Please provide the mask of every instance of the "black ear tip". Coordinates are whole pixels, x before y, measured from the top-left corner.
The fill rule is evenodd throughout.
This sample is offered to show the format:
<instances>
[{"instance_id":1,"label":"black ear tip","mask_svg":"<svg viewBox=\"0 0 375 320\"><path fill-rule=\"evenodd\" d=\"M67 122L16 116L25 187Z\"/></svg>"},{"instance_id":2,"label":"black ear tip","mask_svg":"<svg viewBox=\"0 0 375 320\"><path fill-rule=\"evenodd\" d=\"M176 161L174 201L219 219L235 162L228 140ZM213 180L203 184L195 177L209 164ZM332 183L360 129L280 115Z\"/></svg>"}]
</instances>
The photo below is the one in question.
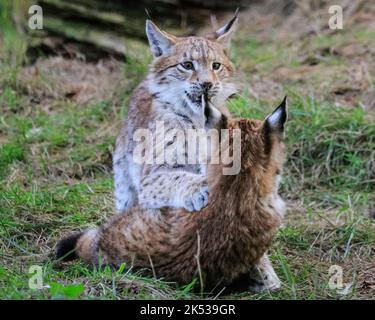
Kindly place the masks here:
<instances>
[{"instance_id":1,"label":"black ear tip","mask_svg":"<svg viewBox=\"0 0 375 320\"><path fill-rule=\"evenodd\" d=\"M286 94L284 98L278 107L277 106L276 110L278 109L282 109L284 113L287 113L288 105L287 95Z\"/></svg>"},{"instance_id":2,"label":"black ear tip","mask_svg":"<svg viewBox=\"0 0 375 320\"><path fill-rule=\"evenodd\" d=\"M151 17L147 8L146 7L144 8L147 18L146 23L147 21L147 20L151 20Z\"/></svg>"},{"instance_id":3,"label":"black ear tip","mask_svg":"<svg viewBox=\"0 0 375 320\"><path fill-rule=\"evenodd\" d=\"M286 122L288 117L287 106L287 96L285 96L283 100L280 104L266 119L267 126L278 130L278 131L282 131L284 127L284 123Z\"/></svg>"},{"instance_id":4,"label":"black ear tip","mask_svg":"<svg viewBox=\"0 0 375 320\"><path fill-rule=\"evenodd\" d=\"M287 107L287 96L286 94L281 104L283 106L285 107L283 108Z\"/></svg>"},{"instance_id":5,"label":"black ear tip","mask_svg":"<svg viewBox=\"0 0 375 320\"><path fill-rule=\"evenodd\" d=\"M236 10L236 11L233 17L228 23L226 26L226 31L228 31L238 19L239 11L239 6Z\"/></svg>"}]
</instances>

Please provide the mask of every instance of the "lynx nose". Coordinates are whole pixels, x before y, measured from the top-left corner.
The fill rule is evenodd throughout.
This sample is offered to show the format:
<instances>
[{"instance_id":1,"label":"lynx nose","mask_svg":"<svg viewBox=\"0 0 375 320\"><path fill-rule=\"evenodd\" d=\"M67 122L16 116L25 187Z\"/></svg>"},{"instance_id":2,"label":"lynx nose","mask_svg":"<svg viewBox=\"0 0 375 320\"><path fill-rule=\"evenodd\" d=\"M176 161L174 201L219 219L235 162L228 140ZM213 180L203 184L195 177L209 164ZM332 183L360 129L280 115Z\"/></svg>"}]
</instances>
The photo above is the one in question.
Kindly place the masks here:
<instances>
[{"instance_id":1,"label":"lynx nose","mask_svg":"<svg viewBox=\"0 0 375 320\"><path fill-rule=\"evenodd\" d=\"M201 85L204 92L206 93L211 89L213 85L212 82L203 82Z\"/></svg>"}]
</instances>

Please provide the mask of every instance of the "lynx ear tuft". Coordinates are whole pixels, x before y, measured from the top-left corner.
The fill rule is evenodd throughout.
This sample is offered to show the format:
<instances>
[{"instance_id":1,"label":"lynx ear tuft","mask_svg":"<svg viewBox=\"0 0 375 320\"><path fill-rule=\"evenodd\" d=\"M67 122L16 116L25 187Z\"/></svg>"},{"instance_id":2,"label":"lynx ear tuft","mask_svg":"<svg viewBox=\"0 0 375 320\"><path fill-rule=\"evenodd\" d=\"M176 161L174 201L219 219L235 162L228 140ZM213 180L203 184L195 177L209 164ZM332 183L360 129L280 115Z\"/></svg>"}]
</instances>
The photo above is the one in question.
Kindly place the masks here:
<instances>
[{"instance_id":1,"label":"lynx ear tuft","mask_svg":"<svg viewBox=\"0 0 375 320\"><path fill-rule=\"evenodd\" d=\"M239 10L238 7L233 18L227 23L222 27L215 32L216 38L216 42L220 43L224 48L225 49L229 49L231 40L236 29L238 24L238 20Z\"/></svg>"},{"instance_id":2,"label":"lynx ear tuft","mask_svg":"<svg viewBox=\"0 0 375 320\"><path fill-rule=\"evenodd\" d=\"M147 36L150 46L151 51L155 57L158 57L170 51L173 46L176 42L176 38L159 29L150 19L146 20L146 32Z\"/></svg>"},{"instance_id":3,"label":"lynx ear tuft","mask_svg":"<svg viewBox=\"0 0 375 320\"><path fill-rule=\"evenodd\" d=\"M287 96L285 96L283 100L279 106L273 111L273 113L268 116L265 121L267 127L269 131L276 133L282 133L284 130L284 125L287 120Z\"/></svg>"}]
</instances>

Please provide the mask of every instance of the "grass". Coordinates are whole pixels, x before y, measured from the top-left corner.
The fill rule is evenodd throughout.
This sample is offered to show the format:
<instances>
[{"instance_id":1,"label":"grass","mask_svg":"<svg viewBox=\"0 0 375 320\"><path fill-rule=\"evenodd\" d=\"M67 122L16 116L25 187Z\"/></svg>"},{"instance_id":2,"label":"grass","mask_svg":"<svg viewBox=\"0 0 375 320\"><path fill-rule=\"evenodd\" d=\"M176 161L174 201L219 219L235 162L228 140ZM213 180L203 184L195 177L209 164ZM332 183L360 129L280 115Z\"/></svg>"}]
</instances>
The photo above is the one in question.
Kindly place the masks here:
<instances>
[{"instance_id":1,"label":"grass","mask_svg":"<svg viewBox=\"0 0 375 320\"><path fill-rule=\"evenodd\" d=\"M64 265L51 260L54 245L59 238L70 231L98 225L113 213L113 184L111 162L113 147L132 90L146 72L150 57L145 51L145 46L134 47L126 64L121 64L120 74L129 81L112 95L80 103L56 91L49 73L41 70L32 82L24 80L22 73L28 64L25 58L25 41L5 22L7 17L3 10L0 22L6 27L0 36L3 44L0 58L0 299L193 299L203 297L192 292L193 284L181 287L129 271L104 269L90 269L80 262ZM375 127L372 115L357 105L349 107L339 106L329 97L319 98L318 76L307 83L312 89L307 94L297 81L284 80L287 85L282 91L288 94L290 115L286 133L288 156L281 192L290 205L284 226L280 230L270 253L276 271L283 282L283 288L277 292L252 295L246 292L224 297L230 299L348 299L373 298L375 294L373 257L375 253L375 220L369 218L368 212L374 208ZM279 42L246 37L244 32L239 34L234 51L235 61L248 76L242 75L248 81L254 81L258 75L264 76L282 63L277 57L288 57L288 67L297 72L301 64L296 47L282 47ZM254 95L245 90L230 103L230 109L235 116L262 118L282 99L282 94ZM347 295L328 288L331 265L343 267L344 283L352 285ZM28 288L31 275L29 268L34 265L41 266L43 271L43 288L35 290ZM311 48L335 44L335 38L323 40L324 35L310 40ZM367 45L370 31L354 31L345 37L357 41L355 35L361 34L360 41ZM322 62L322 69L342 67L346 59L340 59L340 67L334 58ZM313 72L319 75L319 68Z\"/></svg>"}]
</instances>

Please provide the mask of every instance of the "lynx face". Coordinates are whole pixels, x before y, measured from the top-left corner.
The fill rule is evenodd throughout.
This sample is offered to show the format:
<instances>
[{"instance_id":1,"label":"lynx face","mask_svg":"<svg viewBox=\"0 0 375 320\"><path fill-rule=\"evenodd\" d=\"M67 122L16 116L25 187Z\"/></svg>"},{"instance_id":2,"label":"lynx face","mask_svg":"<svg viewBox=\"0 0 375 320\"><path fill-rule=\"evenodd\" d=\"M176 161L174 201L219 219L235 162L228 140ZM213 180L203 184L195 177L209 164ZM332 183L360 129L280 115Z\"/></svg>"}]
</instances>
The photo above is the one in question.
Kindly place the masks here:
<instances>
[{"instance_id":1,"label":"lynx face","mask_svg":"<svg viewBox=\"0 0 375 320\"><path fill-rule=\"evenodd\" d=\"M230 39L237 21L237 15L226 25L217 31L214 36L209 39L202 37L175 37L164 32L159 29L149 20L146 25L146 30L149 40L151 49L155 58L151 66L152 78L151 89L155 96L175 104L179 103L185 107L197 111L201 109L207 101L215 105L222 103L230 96L235 93L234 85L230 82L233 75L233 67L227 55Z\"/></svg>"}]
</instances>

